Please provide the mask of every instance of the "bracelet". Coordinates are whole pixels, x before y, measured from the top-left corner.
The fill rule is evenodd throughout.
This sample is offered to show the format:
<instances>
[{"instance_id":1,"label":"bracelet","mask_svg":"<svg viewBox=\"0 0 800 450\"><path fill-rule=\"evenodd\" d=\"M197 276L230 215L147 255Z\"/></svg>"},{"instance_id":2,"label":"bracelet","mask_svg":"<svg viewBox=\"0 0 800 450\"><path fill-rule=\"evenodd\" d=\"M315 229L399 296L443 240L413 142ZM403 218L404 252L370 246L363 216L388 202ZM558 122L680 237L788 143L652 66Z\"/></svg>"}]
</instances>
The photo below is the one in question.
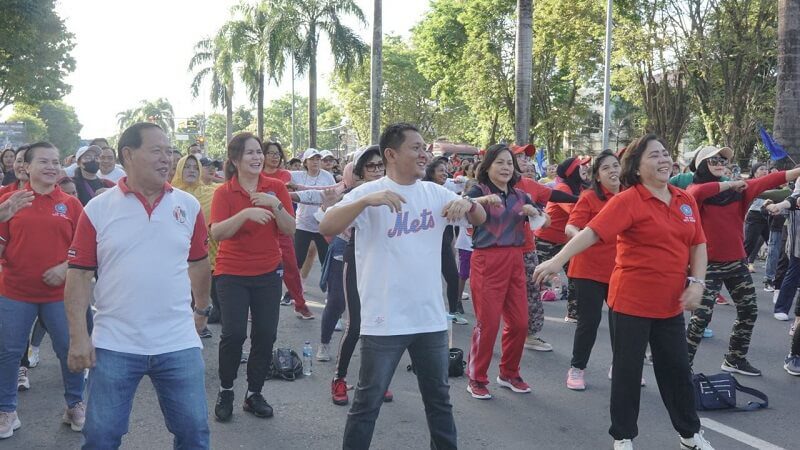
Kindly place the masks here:
<instances>
[{"instance_id":1,"label":"bracelet","mask_svg":"<svg viewBox=\"0 0 800 450\"><path fill-rule=\"evenodd\" d=\"M693 283L701 285L705 290L706 286L706 285L705 281L694 277L689 276L691 277L687 277L687 280L689 284L693 284Z\"/></svg>"}]
</instances>

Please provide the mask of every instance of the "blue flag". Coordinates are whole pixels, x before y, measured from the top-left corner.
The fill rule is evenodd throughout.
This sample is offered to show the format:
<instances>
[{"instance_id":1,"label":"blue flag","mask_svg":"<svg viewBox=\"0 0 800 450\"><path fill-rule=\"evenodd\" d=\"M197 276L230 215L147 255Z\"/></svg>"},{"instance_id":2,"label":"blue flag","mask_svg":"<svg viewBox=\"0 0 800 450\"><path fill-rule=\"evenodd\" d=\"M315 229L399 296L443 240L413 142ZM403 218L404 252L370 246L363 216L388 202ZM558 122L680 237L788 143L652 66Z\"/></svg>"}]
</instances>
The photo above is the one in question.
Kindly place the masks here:
<instances>
[{"instance_id":1,"label":"blue flag","mask_svg":"<svg viewBox=\"0 0 800 450\"><path fill-rule=\"evenodd\" d=\"M771 156L771 161L777 161L782 159L788 157L788 155L782 147L781 145L776 142L764 128L763 126L759 126L760 130L760 135L763 143L769 152Z\"/></svg>"},{"instance_id":2,"label":"blue flag","mask_svg":"<svg viewBox=\"0 0 800 450\"><path fill-rule=\"evenodd\" d=\"M536 165L535 166L537 172L540 177L545 176L546 172L546 165L545 158L544 149L540 149L535 156Z\"/></svg>"}]
</instances>

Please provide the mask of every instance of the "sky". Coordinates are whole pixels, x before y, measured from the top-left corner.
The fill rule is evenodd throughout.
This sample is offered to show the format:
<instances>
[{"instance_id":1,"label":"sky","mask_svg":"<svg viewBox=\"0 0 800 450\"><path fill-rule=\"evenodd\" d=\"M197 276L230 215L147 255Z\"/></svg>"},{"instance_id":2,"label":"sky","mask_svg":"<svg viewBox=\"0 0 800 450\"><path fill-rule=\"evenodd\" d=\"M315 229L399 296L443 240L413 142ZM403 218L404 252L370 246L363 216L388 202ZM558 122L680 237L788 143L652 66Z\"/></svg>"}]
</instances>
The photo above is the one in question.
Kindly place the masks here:
<instances>
[{"instance_id":1,"label":"sky","mask_svg":"<svg viewBox=\"0 0 800 450\"><path fill-rule=\"evenodd\" d=\"M76 61L76 70L65 79L73 88L64 100L75 108L83 128L81 132L82 139L117 134L116 116L118 112L135 107L141 100L165 97L173 104L176 118L184 118L195 114L215 112L208 101L208 90L202 91L199 98L193 100L189 87L193 76L187 69L196 42L215 33L230 16L230 8L239 1L232 0L58 0L57 11L75 37L76 46L72 53ZM412 27L421 20L428 7L429 0L383 0L383 33L408 37ZM319 50L319 96L332 98L328 81L333 64L327 42ZM367 44L371 42L372 0L356 0L369 22L362 27L351 21ZM291 91L291 77L288 70L280 86L267 85L267 101ZM295 87L297 94L307 95L307 79L296 78ZM234 100L235 106L248 104L242 87Z\"/></svg>"}]
</instances>

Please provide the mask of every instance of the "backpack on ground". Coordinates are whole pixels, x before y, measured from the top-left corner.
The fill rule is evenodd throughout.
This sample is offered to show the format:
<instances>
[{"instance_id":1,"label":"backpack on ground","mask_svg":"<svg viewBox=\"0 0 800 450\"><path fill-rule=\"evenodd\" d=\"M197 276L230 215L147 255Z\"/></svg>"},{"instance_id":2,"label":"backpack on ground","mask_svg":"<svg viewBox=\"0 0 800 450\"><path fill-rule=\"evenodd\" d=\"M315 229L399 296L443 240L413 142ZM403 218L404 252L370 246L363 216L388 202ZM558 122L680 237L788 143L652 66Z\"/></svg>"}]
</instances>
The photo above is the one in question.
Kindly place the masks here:
<instances>
[{"instance_id":1,"label":"backpack on ground","mask_svg":"<svg viewBox=\"0 0 800 450\"><path fill-rule=\"evenodd\" d=\"M711 410L732 409L737 412L742 411L751 411L769 407L767 395L760 391L739 384L735 377L728 373L721 373L712 375L698 374L693 375L693 382L695 398L695 406L697 410ZM751 401L744 407L737 406L736 397L736 391L745 392L763 401L761 402L755 401Z\"/></svg>"},{"instance_id":2,"label":"backpack on ground","mask_svg":"<svg viewBox=\"0 0 800 450\"><path fill-rule=\"evenodd\" d=\"M294 350L287 348L277 348L274 350L271 367L271 378L278 378L289 381L293 381L302 376L303 370L302 360Z\"/></svg>"}]
</instances>

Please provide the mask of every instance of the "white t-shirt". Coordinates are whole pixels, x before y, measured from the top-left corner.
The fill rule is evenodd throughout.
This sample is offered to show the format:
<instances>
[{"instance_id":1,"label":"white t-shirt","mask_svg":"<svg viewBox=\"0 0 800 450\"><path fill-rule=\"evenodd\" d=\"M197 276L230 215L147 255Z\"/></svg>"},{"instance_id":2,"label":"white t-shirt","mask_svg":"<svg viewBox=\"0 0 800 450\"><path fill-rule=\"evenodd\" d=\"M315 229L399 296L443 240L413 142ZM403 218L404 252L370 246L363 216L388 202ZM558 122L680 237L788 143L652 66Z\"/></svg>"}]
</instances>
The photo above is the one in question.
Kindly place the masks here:
<instances>
[{"instance_id":1,"label":"white t-shirt","mask_svg":"<svg viewBox=\"0 0 800 450\"><path fill-rule=\"evenodd\" d=\"M448 223L440 214L448 202L459 199L456 194L432 182L417 181L414 185L400 185L386 177L358 187L346 195L331 210L351 203L371 193L388 189L402 196L406 201L400 213L392 214L388 206L368 207L353 222L357 235L355 250L358 290L361 302L361 334L377 336L400 335L442 331L447 329L446 311L442 294L441 267L441 249L444 229Z\"/></svg>"},{"instance_id":2,"label":"white t-shirt","mask_svg":"<svg viewBox=\"0 0 800 450\"><path fill-rule=\"evenodd\" d=\"M75 176L75 172L77 168L77 163L74 163L64 168L65 173L70 177L74 177Z\"/></svg>"},{"instance_id":3,"label":"white t-shirt","mask_svg":"<svg viewBox=\"0 0 800 450\"><path fill-rule=\"evenodd\" d=\"M97 174L99 178L109 180L115 183L117 183L122 177L126 176L126 172L117 164L114 169L108 174L104 174L99 170Z\"/></svg>"},{"instance_id":4,"label":"white t-shirt","mask_svg":"<svg viewBox=\"0 0 800 450\"><path fill-rule=\"evenodd\" d=\"M313 214L317 212L322 201L321 190L326 187L331 187L337 184L332 174L321 169L317 176L311 176L305 171L291 171L291 182L297 185L306 187L310 189L297 192L301 201L298 205L296 212L296 228L300 230L311 232L318 233L319 229L319 223Z\"/></svg>"},{"instance_id":5,"label":"white t-shirt","mask_svg":"<svg viewBox=\"0 0 800 450\"><path fill-rule=\"evenodd\" d=\"M459 233L456 239L455 244L455 248L461 250L473 251L472 241L472 237L468 233L468 228L472 229L471 225L466 225L461 224L459 227Z\"/></svg>"}]
</instances>

